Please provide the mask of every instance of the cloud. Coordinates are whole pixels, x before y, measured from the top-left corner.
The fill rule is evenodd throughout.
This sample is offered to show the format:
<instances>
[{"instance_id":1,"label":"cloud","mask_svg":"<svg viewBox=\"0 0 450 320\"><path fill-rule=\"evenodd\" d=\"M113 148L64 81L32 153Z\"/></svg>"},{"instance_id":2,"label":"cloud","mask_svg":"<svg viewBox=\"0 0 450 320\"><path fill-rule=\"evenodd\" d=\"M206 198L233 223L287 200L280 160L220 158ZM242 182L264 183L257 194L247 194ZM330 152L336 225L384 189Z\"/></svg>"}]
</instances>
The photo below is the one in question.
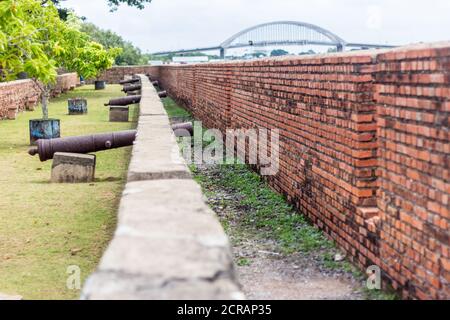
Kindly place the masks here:
<instances>
[{"instance_id":1,"label":"cloud","mask_svg":"<svg viewBox=\"0 0 450 320\"><path fill-rule=\"evenodd\" d=\"M92 22L103 28L113 30L146 51L150 52L217 45L242 29L261 23L280 20L294 20L312 23L330 30L349 42L404 44L415 42L425 42L449 40L450 19L448 19L450 4L449 0L436 0L432 1L414 0L281 0L155 0L143 10L121 6L117 12L110 13L105 0L67 0L66 5L75 9L78 14L85 16Z\"/></svg>"}]
</instances>

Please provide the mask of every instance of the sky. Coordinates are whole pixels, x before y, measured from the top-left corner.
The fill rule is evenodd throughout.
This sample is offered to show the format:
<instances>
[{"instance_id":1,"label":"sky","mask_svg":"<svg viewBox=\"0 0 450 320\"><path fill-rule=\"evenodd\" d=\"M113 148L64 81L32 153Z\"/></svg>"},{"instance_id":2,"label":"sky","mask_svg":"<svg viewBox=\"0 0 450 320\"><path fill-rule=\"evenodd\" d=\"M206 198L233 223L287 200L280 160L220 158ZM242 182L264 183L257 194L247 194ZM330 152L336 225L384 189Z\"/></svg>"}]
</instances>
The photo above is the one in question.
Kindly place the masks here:
<instances>
[{"instance_id":1,"label":"sky","mask_svg":"<svg viewBox=\"0 0 450 320\"><path fill-rule=\"evenodd\" d=\"M102 28L114 31L146 52L150 53L160 51L216 46L236 33L246 28L262 23L274 21L291 20L311 23L329 30L349 42L401 45L413 43L450 40L450 0L288 0L155 0L143 10L128 7L123 5L115 12L110 12L106 0L67 0L64 5L74 9L76 13Z\"/></svg>"}]
</instances>

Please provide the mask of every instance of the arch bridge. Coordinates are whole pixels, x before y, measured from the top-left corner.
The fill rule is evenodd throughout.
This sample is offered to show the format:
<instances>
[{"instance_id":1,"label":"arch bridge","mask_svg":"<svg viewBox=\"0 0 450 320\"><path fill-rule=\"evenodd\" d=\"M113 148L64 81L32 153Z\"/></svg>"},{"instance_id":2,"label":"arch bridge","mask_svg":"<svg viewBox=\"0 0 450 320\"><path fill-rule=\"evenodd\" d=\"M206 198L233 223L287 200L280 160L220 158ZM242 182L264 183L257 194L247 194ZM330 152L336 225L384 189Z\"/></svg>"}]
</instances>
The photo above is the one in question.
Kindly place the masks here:
<instances>
[{"instance_id":1,"label":"arch bridge","mask_svg":"<svg viewBox=\"0 0 450 320\"><path fill-rule=\"evenodd\" d=\"M355 43L349 43L330 31L315 25L307 23L294 21L279 21L256 25L244 30L234 35L222 43L218 46L174 51L167 51L154 53L154 55L159 55L178 54L219 50L221 58L225 58L226 50L239 48L252 47L285 46L296 46L307 45L335 47L338 52L344 51L346 47L361 48L391 48L395 46L371 44Z\"/></svg>"}]
</instances>

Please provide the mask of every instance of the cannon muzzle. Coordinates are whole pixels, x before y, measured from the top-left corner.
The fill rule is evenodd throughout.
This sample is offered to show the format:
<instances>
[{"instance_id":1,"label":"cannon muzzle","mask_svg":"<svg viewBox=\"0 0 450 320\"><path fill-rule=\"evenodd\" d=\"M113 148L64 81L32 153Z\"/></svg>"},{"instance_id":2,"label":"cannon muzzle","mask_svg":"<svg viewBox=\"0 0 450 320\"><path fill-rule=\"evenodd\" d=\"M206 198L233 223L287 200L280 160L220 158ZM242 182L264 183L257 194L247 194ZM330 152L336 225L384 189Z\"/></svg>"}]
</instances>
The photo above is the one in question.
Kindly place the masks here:
<instances>
[{"instance_id":1,"label":"cannon muzzle","mask_svg":"<svg viewBox=\"0 0 450 320\"><path fill-rule=\"evenodd\" d=\"M174 132L176 137L189 137L193 135L193 131L194 131L192 122L188 122L184 123L176 124L172 125L172 129Z\"/></svg>"},{"instance_id":2,"label":"cannon muzzle","mask_svg":"<svg viewBox=\"0 0 450 320\"><path fill-rule=\"evenodd\" d=\"M140 79L138 78L132 78L134 79L122 80L120 81L119 84L124 85L131 84L135 84L140 82Z\"/></svg>"},{"instance_id":3,"label":"cannon muzzle","mask_svg":"<svg viewBox=\"0 0 450 320\"><path fill-rule=\"evenodd\" d=\"M131 96L123 97L120 98L112 99L107 103L106 102L105 106L126 106L138 103L141 101L141 96L139 95L135 95Z\"/></svg>"},{"instance_id":4,"label":"cannon muzzle","mask_svg":"<svg viewBox=\"0 0 450 320\"><path fill-rule=\"evenodd\" d=\"M58 152L75 153L84 154L130 146L134 144L137 132L136 130L127 130L129 131L124 131L83 136L78 136L63 138L45 140L44 138L37 141L37 147L33 147L27 152L32 156L39 154L40 161L44 162L53 158L54 154Z\"/></svg>"},{"instance_id":5,"label":"cannon muzzle","mask_svg":"<svg viewBox=\"0 0 450 320\"><path fill-rule=\"evenodd\" d=\"M125 92L125 93L134 91L141 90L142 88L141 84L134 84L136 85L132 85L124 86L124 87L122 91Z\"/></svg>"},{"instance_id":6,"label":"cannon muzzle","mask_svg":"<svg viewBox=\"0 0 450 320\"><path fill-rule=\"evenodd\" d=\"M158 92L159 97L162 98L167 98L168 94L167 95L167 91L162 91Z\"/></svg>"},{"instance_id":7,"label":"cannon muzzle","mask_svg":"<svg viewBox=\"0 0 450 320\"><path fill-rule=\"evenodd\" d=\"M153 81L151 82L153 86L158 86L159 88L159 81L155 80L157 81Z\"/></svg>"}]
</instances>

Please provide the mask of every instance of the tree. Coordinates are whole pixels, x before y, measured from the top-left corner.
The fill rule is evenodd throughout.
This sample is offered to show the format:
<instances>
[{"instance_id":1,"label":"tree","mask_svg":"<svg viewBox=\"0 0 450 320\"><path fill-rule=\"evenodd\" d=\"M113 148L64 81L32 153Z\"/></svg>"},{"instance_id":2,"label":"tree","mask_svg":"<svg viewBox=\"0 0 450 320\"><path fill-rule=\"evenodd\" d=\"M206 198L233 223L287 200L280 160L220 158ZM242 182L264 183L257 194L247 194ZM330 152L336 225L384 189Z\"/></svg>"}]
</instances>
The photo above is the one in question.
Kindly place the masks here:
<instances>
[{"instance_id":1,"label":"tree","mask_svg":"<svg viewBox=\"0 0 450 320\"><path fill-rule=\"evenodd\" d=\"M126 4L130 6L135 7L139 9L143 9L144 8L146 3L151 3L152 0L108 0L108 3L112 9L113 10L117 8L120 4Z\"/></svg>"},{"instance_id":2,"label":"tree","mask_svg":"<svg viewBox=\"0 0 450 320\"><path fill-rule=\"evenodd\" d=\"M0 3L0 58L1 80L14 80L19 72L26 72L32 76L40 79L46 83L50 82L56 78L56 62L46 55L44 46L40 41L39 36L40 30L27 19L32 15L34 15L42 9L39 3L33 0L21 1L5 0Z\"/></svg>"},{"instance_id":3,"label":"tree","mask_svg":"<svg viewBox=\"0 0 450 320\"><path fill-rule=\"evenodd\" d=\"M60 6L60 2L66 0L51 0L56 7L58 8L58 12L61 19L63 20L67 20L68 16L69 16L70 10L66 8L61 8ZM50 1L48 0L42 0L42 5L44 5Z\"/></svg>"},{"instance_id":4,"label":"tree","mask_svg":"<svg viewBox=\"0 0 450 320\"><path fill-rule=\"evenodd\" d=\"M142 54L141 50L115 33L109 30L103 30L91 23L83 23L81 27L81 31L86 33L95 41L103 45L106 49L117 48L121 48L122 52L116 57L115 62L116 65L133 65L148 64L148 58Z\"/></svg>"},{"instance_id":5,"label":"tree","mask_svg":"<svg viewBox=\"0 0 450 320\"><path fill-rule=\"evenodd\" d=\"M69 56L64 59L65 68L76 71L85 78L88 79L96 78L101 72L111 67L118 55L120 55L122 51L121 47L113 46L104 47L101 43L97 42L87 33L83 31L83 23L79 17L72 13L71 13L66 23L69 27L70 32L76 33L71 38L74 42L66 44L77 49L71 52L75 56Z\"/></svg>"},{"instance_id":6,"label":"tree","mask_svg":"<svg viewBox=\"0 0 450 320\"><path fill-rule=\"evenodd\" d=\"M71 70L75 70L86 79L92 79L97 77L100 73L109 68L113 65L114 58L121 53L121 48L113 48L106 51L101 44L94 42L88 42L86 45L78 49L77 57L65 66Z\"/></svg>"},{"instance_id":7,"label":"tree","mask_svg":"<svg viewBox=\"0 0 450 320\"><path fill-rule=\"evenodd\" d=\"M120 4L126 4L132 7L135 7L139 9L144 9L146 3L151 3L152 0L107 0L107 2L111 9L111 11L116 11ZM61 3L62 2L67 0L51 0L55 6L57 6L59 11L60 17L63 19L67 18L69 11L68 9L62 8L60 7ZM43 5L44 4L50 1L48 0L42 0Z\"/></svg>"},{"instance_id":8,"label":"tree","mask_svg":"<svg viewBox=\"0 0 450 320\"><path fill-rule=\"evenodd\" d=\"M288 55L289 53L289 52L282 49L276 49L271 52L271 57L280 56Z\"/></svg>"},{"instance_id":9,"label":"tree","mask_svg":"<svg viewBox=\"0 0 450 320\"><path fill-rule=\"evenodd\" d=\"M317 53L313 50L311 48L310 50L298 53L300 54L298 55L313 55Z\"/></svg>"},{"instance_id":10,"label":"tree","mask_svg":"<svg viewBox=\"0 0 450 320\"><path fill-rule=\"evenodd\" d=\"M57 74L57 68L64 68L70 71L75 71L80 74L87 73L87 77L94 77L102 70L110 67L119 51L117 48L106 50L99 44L91 41L88 35L79 30L80 26L79 19L72 15L68 16L68 21L60 20L57 9L53 3L43 3L37 0L2 0L0 4L0 80L8 80L15 79L18 73L25 72L32 78L42 91L42 102L43 118L48 119L48 100L51 84L55 82Z\"/></svg>"}]
</instances>

